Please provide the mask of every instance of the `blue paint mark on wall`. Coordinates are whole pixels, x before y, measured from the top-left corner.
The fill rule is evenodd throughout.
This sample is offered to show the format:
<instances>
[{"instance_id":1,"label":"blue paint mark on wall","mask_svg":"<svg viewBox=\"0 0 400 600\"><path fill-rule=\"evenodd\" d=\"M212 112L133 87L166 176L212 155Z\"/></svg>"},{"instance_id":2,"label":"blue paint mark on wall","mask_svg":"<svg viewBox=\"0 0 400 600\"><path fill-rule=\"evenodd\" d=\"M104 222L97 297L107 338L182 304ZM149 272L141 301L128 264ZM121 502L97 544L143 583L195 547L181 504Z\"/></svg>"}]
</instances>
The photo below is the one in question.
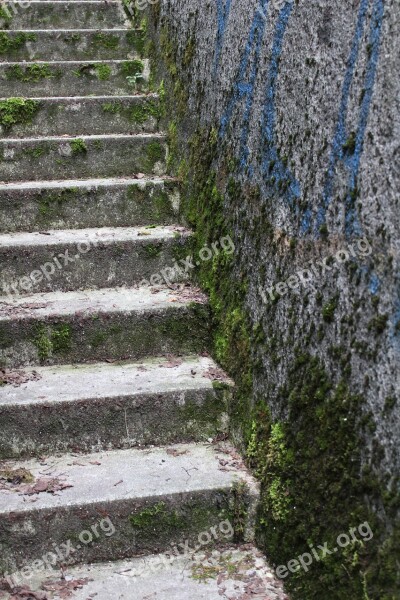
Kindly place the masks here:
<instances>
[{"instance_id":1,"label":"blue paint mark on wall","mask_svg":"<svg viewBox=\"0 0 400 600\"><path fill-rule=\"evenodd\" d=\"M356 26L343 85L337 125L333 141L323 196L323 201L316 218L316 232L325 223L326 211L332 200L337 163L343 162L349 172L348 187L345 200L346 216L346 232L360 234L361 230L357 220L354 204L358 194L357 184L361 158L372 96L379 54L384 7L383 0L373 0L373 13L370 26L367 67L358 125L355 133L348 132L346 125L347 115L349 106L351 87L354 79L356 67L367 19L370 0L361 0ZM303 232L309 230L311 224L310 213L307 213L303 219Z\"/></svg>"},{"instance_id":2,"label":"blue paint mark on wall","mask_svg":"<svg viewBox=\"0 0 400 600\"><path fill-rule=\"evenodd\" d=\"M232 119L236 105L244 100L246 101L243 116L243 122L241 134L239 159L242 170L248 164L249 152L247 144L248 140L251 114L253 105L255 86L261 50L266 24L266 11L268 7L269 0L261 0L254 17L241 61L231 97L225 112L221 118L219 134L221 140L226 134Z\"/></svg>"},{"instance_id":3,"label":"blue paint mark on wall","mask_svg":"<svg viewBox=\"0 0 400 600\"><path fill-rule=\"evenodd\" d=\"M300 185L288 167L287 162L287 158L281 158L276 143L276 86L279 73L279 65L283 47L283 43L284 37L293 6L293 1L287 1L280 12L274 35L266 93L266 99L262 123L262 136L261 140L262 148L262 158L261 165L262 173L265 183L276 192L281 194L284 193L291 206L300 196Z\"/></svg>"},{"instance_id":4,"label":"blue paint mark on wall","mask_svg":"<svg viewBox=\"0 0 400 600\"><path fill-rule=\"evenodd\" d=\"M232 0L226 0L226 3L224 5L224 0L217 0L217 21L218 25L217 32L217 38L215 55L214 68L215 72L218 68L221 54L222 50L225 33L230 12Z\"/></svg>"},{"instance_id":5,"label":"blue paint mark on wall","mask_svg":"<svg viewBox=\"0 0 400 600\"><path fill-rule=\"evenodd\" d=\"M365 84L359 119L358 128L355 140L355 149L354 154L350 161L350 172L348 186L349 191L346 200L346 230L348 234L354 233L361 234L361 229L357 219L354 204L351 200L352 195L357 188L357 184L364 141L372 97L379 55L384 9L383 0L379 0L375 3L370 28L370 32L368 50L368 62L365 80Z\"/></svg>"},{"instance_id":6,"label":"blue paint mark on wall","mask_svg":"<svg viewBox=\"0 0 400 600\"><path fill-rule=\"evenodd\" d=\"M275 131L276 110L275 106L276 86L279 73L279 63L283 47L283 40L293 6L293 0L288 0L280 12L274 35L268 79L267 83L265 108L262 120L262 173L266 183L280 193L286 193L292 201L300 196L300 187L285 163L280 157L276 146ZM261 0L254 17L234 85L233 91L227 107L221 119L219 135L221 139L226 135L236 107L240 103L244 101L242 124L240 139L239 162L241 171L247 168L250 176L254 170L249 164L249 153L248 143L256 80L266 25L269 0Z\"/></svg>"}]
</instances>

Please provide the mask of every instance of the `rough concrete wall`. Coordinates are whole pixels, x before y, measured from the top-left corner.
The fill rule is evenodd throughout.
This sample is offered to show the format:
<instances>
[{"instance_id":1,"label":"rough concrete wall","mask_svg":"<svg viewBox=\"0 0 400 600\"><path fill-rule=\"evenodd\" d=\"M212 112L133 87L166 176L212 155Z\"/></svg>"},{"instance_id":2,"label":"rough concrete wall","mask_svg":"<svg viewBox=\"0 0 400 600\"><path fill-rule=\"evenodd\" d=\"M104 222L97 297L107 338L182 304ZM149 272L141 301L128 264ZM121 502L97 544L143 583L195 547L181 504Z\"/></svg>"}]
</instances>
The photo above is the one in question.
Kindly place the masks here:
<instances>
[{"instance_id":1,"label":"rough concrete wall","mask_svg":"<svg viewBox=\"0 0 400 600\"><path fill-rule=\"evenodd\" d=\"M224 214L236 246L235 263L231 271L233 287L239 279L244 285L243 304L251 331L252 391L248 410L264 401L274 423L290 423L285 435L300 436L304 446L307 426L300 424L305 405L293 403L291 396L301 393L296 385L304 380L303 395L307 393L307 375L300 364L317 357L319 377L330 382L307 399L317 406L323 392L327 404L339 385L345 384L357 404L356 415L348 416L356 440L351 452L360 451L362 470L373 472L374 485L356 493L379 518L383 540L392 534L396 508L390 514L382 499L389 488L394 509L400 465L400 383L399 178L399 47L400 3L396 0L309 0L305 2L269 0L165 0L152 10L154 53L165 62L157 77L165 79L169 93L169 113L181 143L174 143L184 161L181 170L195 191L197 174L192 152L184 141L206 130L213 145L212 167ZM400 598L399 582L390 574L364 592L351 588L354 598ZM319 461L328 446L330 454L348 452L336 437L347 416L346 407L341 415L335 408L329 438L320 444ZM303 600L320 596L323 590L302 583L291 587ZM304 510L289 523L303 524L303 540L309 539ZM344 598L350 589L343 582L342 592L329 588L329 598ZM277 517L274 525L284 537L288 522ZM277 561L283 558L261 535L267 549ZM244 432L244 444L263 442ZM392 547L393 568L398 570L400 558ZM339 520L336 526L340 534L345 526ZM348 493L351 498L353 483L348 479ZM335 500L340 514L341 493ZM296 497L289 508L295 515ZM333 498L335 486L327 481ZM310 513L310 523L319 517ZM340 467L345 474L345 461Z\"/></svg>"}]
</instances>

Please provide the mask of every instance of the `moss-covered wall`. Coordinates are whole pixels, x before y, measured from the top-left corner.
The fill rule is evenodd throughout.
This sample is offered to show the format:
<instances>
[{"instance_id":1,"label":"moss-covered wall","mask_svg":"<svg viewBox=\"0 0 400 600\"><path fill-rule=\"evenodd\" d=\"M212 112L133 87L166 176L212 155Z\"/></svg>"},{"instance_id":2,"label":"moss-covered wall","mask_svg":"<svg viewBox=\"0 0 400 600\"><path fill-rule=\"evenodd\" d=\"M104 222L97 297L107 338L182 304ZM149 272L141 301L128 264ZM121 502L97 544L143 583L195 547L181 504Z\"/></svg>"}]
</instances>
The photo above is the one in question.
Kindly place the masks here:
<instances>
[{"instance_id":1,"label":"moss-covered wall","mask_svg":"<svg viewBox=\"0 0 400 600\"><path fill-rule=\"evenodd\" d=\"M214 355L237 382L237 394L231 409L231 434L262 482L262 503L259 516L258 541L275 565L282 565L308 551L311 544L333 547L338 536L368 520L374 538L352 542L348 547L284 578L293 599L395 600L400 598L399 457L400 411L399 395L400 309L398 268L399 264L398 158L397 71L394 46L400 19L398 2L370 0L301 3L289 0L169 0L151 6L148 24L155 87L161 84L170 141L169 169L183 180L183 217L195 230L198 249L229 234L235 242L235 255L220 253L198 267L197 278L210 297L214 318ZM302 271L303 284L289 278Z\"/></svg>"}]
</instances>

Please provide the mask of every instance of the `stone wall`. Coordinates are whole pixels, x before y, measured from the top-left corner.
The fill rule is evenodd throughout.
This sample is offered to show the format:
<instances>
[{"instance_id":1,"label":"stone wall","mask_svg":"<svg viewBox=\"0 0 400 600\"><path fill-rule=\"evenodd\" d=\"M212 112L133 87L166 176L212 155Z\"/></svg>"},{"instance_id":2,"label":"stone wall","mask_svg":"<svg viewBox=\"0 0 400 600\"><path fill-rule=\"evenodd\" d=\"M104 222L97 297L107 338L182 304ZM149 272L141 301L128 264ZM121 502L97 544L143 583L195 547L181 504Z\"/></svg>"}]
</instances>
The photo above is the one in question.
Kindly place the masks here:
<instances>
[{"instance_id":1,"label":"stone wall","mask_svg":"<svg viewBox=\"0 0 400 600\"><path fill-rule=\"evenodd\" d=\"M340 598L393 600L400 597L399 567L400 549L398 524L400 448L399 358L400 354L399 209L399 46L400 4L395 0L307 0L164 0L149 9L149 26L154 64L164 64L153 75L165 97L171 152L169 169L183 181L183 216L195 230L198 247L229 234L237 248L233 258L224 254L198 268L198 280L209 293L215 321L215 355L236 380L239 392L231 412L233 436L262 482L263 502L259 517L259 542L277 566L309 550L310 544L334 543L338 535L368 520L374 535L371 541L353 539L346 548L286 577L287 589L298 599Z\"/></svg>"}]
</instances>

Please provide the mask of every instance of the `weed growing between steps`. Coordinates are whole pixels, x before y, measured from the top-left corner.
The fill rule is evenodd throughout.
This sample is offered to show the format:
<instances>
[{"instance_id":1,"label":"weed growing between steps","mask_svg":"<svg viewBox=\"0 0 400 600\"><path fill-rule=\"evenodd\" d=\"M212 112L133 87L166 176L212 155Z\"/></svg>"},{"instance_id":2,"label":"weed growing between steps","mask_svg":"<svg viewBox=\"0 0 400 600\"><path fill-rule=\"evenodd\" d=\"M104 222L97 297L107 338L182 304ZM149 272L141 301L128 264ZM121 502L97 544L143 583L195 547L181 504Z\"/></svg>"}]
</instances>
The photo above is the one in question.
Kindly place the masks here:
<instances>
[{"instance_id":1,"label":"weed growing between steps","mask_svg":"<svg viewBox=\"0 0 400 600\"><path fill-rule=\"evenodd\" d=\"M379 470L382 451L377 441L366 458L360 451L365 447L364 434L374 425L361 397L351 390L351 372L345 350L331 349L340 379L333 381L326 369L311 353L315 345L322 342L335 314L337 299L331 298L322 303L319 329L312 328L299 337L297 311L292 308L291 323L284 336L273 327L280 309L279 299L266 308L266 322L250 322L246 303L249 285L246 266L240 259L220 253L211 264L202 262L197 273L199 284L209 294L213 320L213 354L237 383L236 397L231 409L232 436L245 453L262 486L262 499L258 519L258 541L275 565L284 564L309 550L309 545L327 542L332 545L341 532L368 521L375 537L366 544L361 541L313 565L309 572L299 571L290 575L284 582L293 599L319 600L328 596L330 600L397 600L400 583L396 556L400 554L400 524L396 517L400 508L400 497L397 491L398 482L383 478ZM195 244L198 250L223 236L230 236L239 250L245 243L254 245L255 252L269 244L273 253L280 252L268 214L268 202L251 223L240 207L261 205L261 190L237 177L237 162L228 150L222 152L216 127L199 125L192 113L188 116L187 102L192 58L196 50L193 36L188 36L186 51L175 48L173 32L160 22L159 6L153 6L151 18L155 33L152 48L153 67L165 81L167 96L167 114L173 118L169 125L170 152L169 169L183 179L183 215L195 231ZM266 356L275 369L289 348L293 355L286 379L278 389L272 387L265 372ZM193 128L193 121L197 128L188 141L183 136ZM385 528L384 521L395 523L393 530ZM267 382L262 388L255 385L260 379Z\"/></svg>"}]
</instances>

